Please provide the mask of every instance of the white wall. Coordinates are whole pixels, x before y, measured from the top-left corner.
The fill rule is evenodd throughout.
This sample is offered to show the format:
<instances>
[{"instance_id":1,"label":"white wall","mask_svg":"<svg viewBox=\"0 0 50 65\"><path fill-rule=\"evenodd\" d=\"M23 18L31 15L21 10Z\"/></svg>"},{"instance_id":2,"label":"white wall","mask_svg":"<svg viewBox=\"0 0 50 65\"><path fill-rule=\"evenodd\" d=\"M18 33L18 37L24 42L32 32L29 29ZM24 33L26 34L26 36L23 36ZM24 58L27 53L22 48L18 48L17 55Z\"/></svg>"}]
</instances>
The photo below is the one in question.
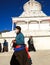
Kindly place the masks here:
<instances>
[{"instance_id":1,"label":"white wall","mask_svg":"<svg viewBox=\"0 0 50 65\"><path fill-rule=\"evenodd\" d=\"M37 51L38 50L50 50L50 37L33 37L34 45ZM0 42L3 43L4 39L6 39L8 43L9 52L10 51L12 51L10 44L12 44L11 41L15 38L10 38L6 37L8 38L0 39ZM28 47L28 42L27 44L28 38L25 38L25 45L26 43Z\"/></svg>"},{"instance_id":2,"label":"white wall","mask_svg":"<svg viewBox=\"0 0 50 65\"><path fill-rule=\"evenodd\" d=\"M50 30L50 28L49 23L40 23L40 30ZM39 24L35 23L37 24L30 23L32 24L29 24L29 30L39 30ZM28 24L16 24L22 28L22 30L27 30L28 28Z\"/></svg>"},{"instance_id":3,"label":"white wall","mask_svg":"<svg viewBox=\"0 0 50 65\"><path fill-rule=\"evenodd\" d=\"M37 51L38 50L50 50L50 37L33 37L34 45ZM27 45L28 38L27 39L26 37L25 42Z\"/></svg>"}]
</instances>

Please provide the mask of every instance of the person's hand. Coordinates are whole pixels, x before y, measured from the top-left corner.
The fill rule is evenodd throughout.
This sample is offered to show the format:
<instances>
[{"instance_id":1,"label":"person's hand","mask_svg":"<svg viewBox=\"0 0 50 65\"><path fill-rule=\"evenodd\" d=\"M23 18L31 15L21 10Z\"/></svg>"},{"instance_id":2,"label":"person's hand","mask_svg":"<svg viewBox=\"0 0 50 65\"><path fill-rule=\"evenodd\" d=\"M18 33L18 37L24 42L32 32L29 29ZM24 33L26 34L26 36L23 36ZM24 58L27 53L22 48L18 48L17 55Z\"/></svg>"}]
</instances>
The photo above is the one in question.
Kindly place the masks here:
<instances>
[{"instance_id":1,"label":"person's hand","mask_svg":"<svg viewBox=\"0 0 50 65\"><path fill-rule=\"evenodd\" d=\"M16 43L16 40L12 40L12 43Z\"/></svg>"}]
</instances>

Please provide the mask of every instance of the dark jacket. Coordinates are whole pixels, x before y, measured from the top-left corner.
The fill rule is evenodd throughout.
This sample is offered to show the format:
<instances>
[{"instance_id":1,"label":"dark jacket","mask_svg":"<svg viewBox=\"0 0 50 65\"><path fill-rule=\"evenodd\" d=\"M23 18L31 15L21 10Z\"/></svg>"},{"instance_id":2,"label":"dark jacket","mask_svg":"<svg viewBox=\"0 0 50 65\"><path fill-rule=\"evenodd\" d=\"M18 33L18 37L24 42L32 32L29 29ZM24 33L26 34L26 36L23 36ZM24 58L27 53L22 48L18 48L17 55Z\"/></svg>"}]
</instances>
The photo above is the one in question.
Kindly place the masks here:
<instances>
[{"instance_id":1,"label":"dark jacket","mask_svg":"<svg viewBox=\"0 0 50 65\"><path fill-rule=\"evenodd\" d=\"M3 44L3 46L8 46L8 42L6 40Z\"/></svg>"},{"instance_id":2,"label":"dark jacket","mask_svg":"<svg viewBox=\"0 0 50 65\"><path fill-rule=\"evenodd\" d=\"M28 42L28 51L36 51L35 47L34 46L33 39L29 39Z\"/></svg>"}]
</instances>

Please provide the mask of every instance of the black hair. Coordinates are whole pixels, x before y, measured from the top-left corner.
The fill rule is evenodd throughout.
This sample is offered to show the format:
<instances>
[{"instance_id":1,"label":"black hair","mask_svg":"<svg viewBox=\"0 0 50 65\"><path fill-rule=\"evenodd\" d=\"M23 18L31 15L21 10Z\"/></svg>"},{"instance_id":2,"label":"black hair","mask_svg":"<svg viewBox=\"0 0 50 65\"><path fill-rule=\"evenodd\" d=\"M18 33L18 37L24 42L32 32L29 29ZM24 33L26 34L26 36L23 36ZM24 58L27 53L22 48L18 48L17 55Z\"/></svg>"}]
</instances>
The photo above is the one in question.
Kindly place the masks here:
<instances>
[{"instance_id":1,"label":"black hair","mask_svg":"<svg viewBox=\"0 0 50 65\"><path fill-rule=\"evenodd\" d=\"M14 28L19 30L18 34L19 33L21 32L21 27L19 26L17 26Z\"/></svg>"},{"instance_id":2,"label":"black hair","mask_svg":"<svg viewBox=\"0 0 50 65\"><path fill-rule=\"evenodd\" d=\"M20 26L16 26L15 28L21 30L21 27Z\"/></svg>"}]
</instances>

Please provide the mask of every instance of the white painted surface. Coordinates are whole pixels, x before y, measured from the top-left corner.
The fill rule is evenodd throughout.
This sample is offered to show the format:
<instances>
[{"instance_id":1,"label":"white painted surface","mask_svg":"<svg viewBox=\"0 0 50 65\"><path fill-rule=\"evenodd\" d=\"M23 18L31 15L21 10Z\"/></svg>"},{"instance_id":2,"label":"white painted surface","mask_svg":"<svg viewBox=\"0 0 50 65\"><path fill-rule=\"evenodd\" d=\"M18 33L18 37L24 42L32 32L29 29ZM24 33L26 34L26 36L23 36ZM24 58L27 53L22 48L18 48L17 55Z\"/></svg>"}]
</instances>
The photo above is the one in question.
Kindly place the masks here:
<instances>
[{"instance_id":1,"label":"white painted surface","mask_svg":"<svg viewBox=\"0 0 50 65\"><path fill-rule=\"evenodd\" d=\"M12 22L16 22L17 24L15 24L21 26L22 29L22 32L23 32L24 36L31 36L31 35L35 37L33 37L34 43L36 50L47 50L50 49L50 26L49 26L49 23L47 23L45 22L45 23L41 23L39 27L39 21L42 21L47 19L47 20L50 19L50 17L47 17L46 14L42 11L42 7L40 3L34 0L31 1L31 0L27 2L26 4L24 4L24 12L19 17L14 17L12 18ZM8 44L9 45L9 51L10 51L10 45L12 40L15 38L16 35L14 31L11 31L11 32L2 33L2 37L3 39L0 38L0 42L2 42L3 43L4 39L6 39L8 41L9 44ZM28 38L25 38L25 43L27 44ZM20 21L25 21L26 23L23 24ZM33 23L29 23L30 21L33 21ZM35 20L36 24L34 23ZM28 23L29 23L29 26L28 26ZM18 23L18 21L20 22ZM36 21L38 21L38 23ZM44 36L43 38L42 36ZM49 21L46 21L49 22ZM37 16L35 17L35 16ZM41 36L39 37L39 36ZM20 23L20 24L19 24ZM37 36L38 36L38 37ZM4 37L4 38L3 37ZM27 45L28 46L28 45Z\"/></svg>"}]
</instances>

